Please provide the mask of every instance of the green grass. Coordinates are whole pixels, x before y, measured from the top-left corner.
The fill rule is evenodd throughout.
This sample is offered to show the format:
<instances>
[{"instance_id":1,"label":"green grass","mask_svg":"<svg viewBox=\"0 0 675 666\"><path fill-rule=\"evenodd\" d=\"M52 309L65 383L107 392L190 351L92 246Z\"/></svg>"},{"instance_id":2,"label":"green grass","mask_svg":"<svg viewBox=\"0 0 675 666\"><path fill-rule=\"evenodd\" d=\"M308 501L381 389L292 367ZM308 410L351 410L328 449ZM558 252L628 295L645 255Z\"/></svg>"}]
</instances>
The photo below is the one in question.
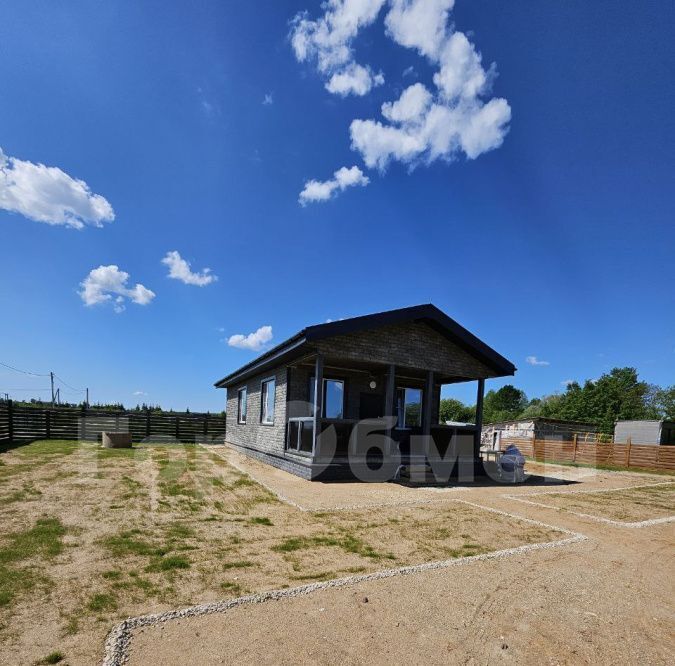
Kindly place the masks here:
<instances>
[{"instance_id":1,"label":"green grass","mask_svg":"<svg viewBox=\"0 0 675 666\"><path fill-rule=\"evenodd\" d=\"M164 555L167 551L166 549L155 545L144 539L139 536L143 533L137 529L120 532L113 536L107 537L100 541L101 545L105 546L115 557L132 555L150 557L155 557Z\"/></svg>"},{"instance_id":2,"label":"green grass","mask_svg":"<svg viewBox=\"0 0 675 666\"><path fill-rule=\"evenodd\" d=\"M43 658L36 662L35 661L36 665L46 665L57 664L63 661L65 657L63 653L59 651L54 651Z\"/></svg>"},{"instance_id":3,"label":"green grass","mask_svg":"<svg viewBox=\"0 0 675 666\"><path fill-rule=\"evenodd\" d=\"M346 534L339 536L334 536L294 537L286 539L279 544L272 547L273 552L288 553L320 547L338 547L349 553L353 553L365 557L373 559L378 559L382 558L395 559L394 555L388 554L383 554L376 551L369 545L357 537L351 534Z\"/></svg>"},{"instance_id":4,"label":"green grass","mask_svg":"<svg viewBox=\"0 0 675 666\"><path fill-rule=\"evenodd\" d=\"M222 567L223 570L226 570L238 568L246 568L256 566L254 562L246 560L239 560L241 561L228 562L223 564Z\"/></svg>"},{"instance_id":5,"label":"green grass","mask_svg":"<svg viewBox=\"0 0 675 666\"><path fill-rule=\"evenodd\" d=\"M177 569L188 569L191 565L190 560L189 560L183 556L171 555L162 558L152 563L145 568L145 572L150 572L169 571Z\"/></svg>"},{"instance_id":6,"label":"green grass","mask_svg":"<svg viewBox=\"0 0 675 666\"><path fill-rule=\"evenodd\" d=\"M269 526L273 526L273 522L267 517L259 517L255 516L257 517L252 517L249 519L249 523L259 525Z\"/></svg>"},{"instance_id":7,"label":"green grass","mask_svg":"<svg viewBox=\"0 0 675 666\"><path fill-rule=\"evenodd\" d=\"M117 601L112 595L105 593L95 593L90 599L86 607L91 611L96 612L113 611L117 609Z\"/></svg>"}]
</instances>

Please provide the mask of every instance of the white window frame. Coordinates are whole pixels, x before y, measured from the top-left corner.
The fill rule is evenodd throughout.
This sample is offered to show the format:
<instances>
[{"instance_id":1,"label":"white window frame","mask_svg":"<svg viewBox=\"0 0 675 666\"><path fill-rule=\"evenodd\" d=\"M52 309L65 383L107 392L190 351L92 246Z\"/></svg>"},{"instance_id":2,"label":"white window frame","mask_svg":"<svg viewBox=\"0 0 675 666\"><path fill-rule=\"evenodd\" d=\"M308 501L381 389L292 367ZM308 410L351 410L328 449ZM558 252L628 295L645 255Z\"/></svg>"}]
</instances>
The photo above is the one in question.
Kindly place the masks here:
<instances>
[{"instance_id":1,"label":"white window frame","mask_svg":"<svg viewBox=\"0 0 675 666\"><path fill-rule=\"evenodd\" d=\"M237 424L245 425L247 421L247 411L248 391L246 386L238 389L237 396L238 401L237 410ZM242 393L244 393L244 399L242 402ZM242 404L244 408L242 411Z\"/></svg>"},{"instance_id":2,"label":"white window frame","mask_svg":"<svg viewBox=\"0 0 675 666\"><path fill-rule=\"evenodd\" d=\"M260 421L262 425L274 425L276 406L276 376L272 376L261 380L260 397L261 402ZM274 391L273 396L271 420L265 420L266 414L266 410L265 387L269 385L273 381Z\"/></svg>"}]
</instances>

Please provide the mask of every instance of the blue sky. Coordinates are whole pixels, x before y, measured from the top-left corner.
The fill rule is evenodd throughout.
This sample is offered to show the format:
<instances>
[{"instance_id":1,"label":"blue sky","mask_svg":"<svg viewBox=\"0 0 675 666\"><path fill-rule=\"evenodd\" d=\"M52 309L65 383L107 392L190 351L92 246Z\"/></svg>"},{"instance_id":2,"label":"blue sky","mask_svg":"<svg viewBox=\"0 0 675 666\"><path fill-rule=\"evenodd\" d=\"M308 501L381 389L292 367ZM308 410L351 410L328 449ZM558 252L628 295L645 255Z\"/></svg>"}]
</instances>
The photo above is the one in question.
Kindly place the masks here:
<instances>
[{"instance_id":1,"label":"blue sky","mask_svg":"<svg viewBox=\"0 0 675 666\"><path fill-rule=\"evenodd\" d=\"M211 384L258 353L227 344L267 326L248 345L275 344L310 323L431 301L516 364L515 383L531 396L562 390L564 380L592 378L617 365L634 365L645 380L661 384L675 383L675 45L675 5L661 2L496 2L457 0L447 23L430 24L430 43L406 45L410 19L392 14L389 2L346 43L348 57L323 67L315 24L290 23L303 9L314 23L325 15L319 2L39 2L27 0L0 5L0 169L1 362L40 373L53 370L75 388L89 386L93 400L148 401L179 409L221 410L225 396ZM387 154L378 139L422 141L411 124L392 134L382 109L415 85L453 118L471 119L494 100L501 115L486 136L446 134L456 141L437 155L425 144L404 155L399 143ZM477 95L446 100L433 75L443 71L469 85L469 72L455 72L441 48L456 32L487 79ZM49 382L0 368L0 389L19 397ZM358 66L367 94L329 92ZM311 47L302 60L288 35L301 28ZM359 146L351 147L354 119L369 120ZM298 196L313 179L320 185L302 206ZM99 266L119 268L94 274L86 291L80 284ZM331 177L340 168L359 167L339 180ZM474 388L456 393L469 400ZM527 356L549 364L531 366Z\"/></svg>"}]
</instances>

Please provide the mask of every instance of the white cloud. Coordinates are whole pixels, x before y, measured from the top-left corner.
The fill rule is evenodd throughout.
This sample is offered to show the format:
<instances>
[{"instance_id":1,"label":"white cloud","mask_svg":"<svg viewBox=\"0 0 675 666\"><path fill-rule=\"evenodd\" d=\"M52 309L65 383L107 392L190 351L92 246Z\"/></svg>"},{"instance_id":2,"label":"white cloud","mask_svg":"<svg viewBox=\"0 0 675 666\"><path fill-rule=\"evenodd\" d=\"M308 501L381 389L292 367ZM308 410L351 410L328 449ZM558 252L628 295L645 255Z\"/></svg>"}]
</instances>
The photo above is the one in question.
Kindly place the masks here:
<instances>
[{"instance_id":1,"label":"white cloud","mask_svg":"<svg viewBox=\"0 0 675 666\"><path fill-rule=\"evenodd\" d=\"M356 185L365 186L369 183L369 178L356 166L352 166L351 168L343 167L334 172L333 178L325 181L310 180L306 182L303 190L299 196L299 203L304 206L311 202L324 201L328 200L337 192Z\"/></svg>"},{"instance_id":2,"label":"white cloud","mask_svg":"<svg viewBox=\"0 0 675 666\"><path fill-rule=\"evenodd\" d=\"M53 225L63 225L79 229L87 224L101 228L103 222L112 222L115 217L112 206L103 196L92 193L86 182L73 178L57 167L49 167L5 155L0 148L0 209L18 213L32 220Z\"/></svg>"},{"instance_id":3,"label":"white cloud","mask_svg":"<svg viewBox=\"0 0 675 666\"><path fill-rule=\"evenodd\" d=\"M572 379L566 379L561 382L561 386L565 386L566 387L576 382Z\"/></svg>"},{"instance_id":4,"label":"white cloud","mask_svg":"<svg viewBox=\"0 0 675 666\"><path fill-rule=\"evenodd\" d=\"M326 84L326 89L330 92L344 97L350 94L362 96L368 93L372 87L384 84L384 78L381 73L373 74L371 70L355 63L352 63L338 72L334 73Z\"/></svg>"},{"instance_id":5,"label":"white cloud","mask_svg":"<svg viewBox=\"0 0 675 666\"><path fill-rule=\"evenodd\" d=\"M211 273L211 269L206 268L199 272L192 272L190 263L181 257L178 251L168 251L166 255L161 261L162 263L169 267L169 275L168 277L179 280L185 284L199 286L205 286L218 280L217 276Z\"/></svg>"},{"instance_id":6,"label":"white cloud","mask_svg":"<svg viewBox=\"0 0 675 666\"><path fill-rule=\"evenodd\" d=\"M391 0L390 4L391 8L385 19L387 34L395 41L404 47L417 49L421 54L430 58L436 58L445 38L446 27L449 11L454 7L454 0Z\"/></svg>"},{"instance_id":7,"label":"white cloud","mask_svg":"<svg viewBox=\"0 0 675 666\"><path fill-rule=\"evenodd\" d=\"M401 46L415 50L434 66L433 89L419 83L405 89L399 98L381 106L383 120L354 118L350 126L351 148L359 153L368 167L383 170L394 160L413 167L439 160L450 162L462 155L471 160L502 145L512 115L508 102L501 98L487 99L496 74L495 66L483 67L481 55L465 34L455 30L449 16L455 0L386 0L387 7L384 23L387 35ZM291 37L294 50L298 61L315 60L318 71L327 77L327 90L337 94L367 94L373 86L384 79L376 80L370 65L356 64L351 46L360 29L373 23L384 4L385 0L330 0L324 4L324 15L311 21L305 12L295 17ZM327 198L333 192L317 181L310 181L320 197ZM403 76L414 72L409 66Z\"/></svg>"},{"instance_id":8,"label":"white cloud","mask_svg":"<svg viewBox=\"0 0 675 666\"><path fill-rule=\"evenodd\" d=\"M273 94L271 93L266 93L263 100L262 104L265 105L272 105L274 101L273 98Z\"/></svg>"},{"instance_id":9,"label":"white cloud","mask_svg":"<svg viewBox=\"0 0 675 666\"><path fill-rule=\"evenodd\" d=\"M247 335L237 334L230 336L227 342L229 346L256 351L260 350L268 343L272 340L273 334L271 326L266 325L260 327L254 332Z\"/></svg>"},{"instance_id":10,"label":"white cloud","mask_svg":"<svg viewBox=\"0 0 675 666\"><path fill-rule=\"evenodd\" d=\"M138 305L148 305L154 298L156 294L141 284L137 284L130 289L127 285L129 274L121 270L115 265L101 266L92 270L80 284L81 290L79 294L86 306L91 306L112 301L114 311L118 313L124 311L127 298Z\"/></svg>"},{"instance_id":11,"label":"white cloud","mask_svg":"<svg viewBox=\"0 0 675 666\"><path fill-rule=\"evenodd\" d=\"M328 0L322 5L326 10L323 16L315 20L309 19L307 12L299 12L291 22L291 43L298 62L315 61L318 71L329 79L327 89L331 92L345 96L349 94L364 95L375 85L380 85L384 80L381 74L373 74L370 68L355 63L351 46L353 40L361 28L373 24L386 0Z\"/></svg>"},{"instance_id":12,"label":"white cloud","mask_svg":"<svg viewBox=\"0 0 675 666\"><path fill-rule=\"evenodd\" d=\"M147 392L139 390L135 391L133 393L134 396L147 396L148 394Z\"/></svg>"},{"instance_id":13,"label":"white cloud","mask_svg":"<svg viewBox=\"0 0 675 666\"><path fill-rule=\"evenodd\" d=\"M535 356L528 356L526 357L526 361L529 365L536 366L549 366L550 364L548 361L540 360Z\"/></svg>"}]
</instances>

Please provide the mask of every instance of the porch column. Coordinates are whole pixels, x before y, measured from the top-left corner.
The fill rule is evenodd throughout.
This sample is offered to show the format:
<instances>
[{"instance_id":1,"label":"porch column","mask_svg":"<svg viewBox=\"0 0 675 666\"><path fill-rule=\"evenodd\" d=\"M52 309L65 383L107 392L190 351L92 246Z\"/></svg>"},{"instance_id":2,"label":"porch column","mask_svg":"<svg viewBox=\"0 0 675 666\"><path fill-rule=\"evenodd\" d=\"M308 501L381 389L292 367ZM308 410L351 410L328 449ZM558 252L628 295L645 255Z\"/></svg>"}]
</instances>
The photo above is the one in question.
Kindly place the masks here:
<instances>
[{"instance_id":1,"label":"porch column","mask_svg":"<svg viewBox=\"0 0 675 666\"><path fill-rule=\"evenodd\" d=\"M476 432L474 436L474 459L478 459L480 454L479 451L481 443L482 426L483 416L483 404L485 380L479 378L478 383L476 405Z\"/></svg>"},{"instance_id":2,"label":"porch column","mask_svg":"<svg viewBox=\"0 0 675 666\"><path fill-rule=\"evenodd\" d=\"M394 403L395 385L395 365L391 364L388 368L387 374L385 396L384 416L386 417L395 415ZM389 426L385 432L387 439L387 450L384 454L388 456L391 455L391 434L392 430Z\"/></svg>"},{"instance_id":3,"label":"porch column","mask_svg":"<svg viewBox=\"0 0 675 666\"><path fill-rule=\"evenodd\" d=\"M315 359L314 388L313 419L313 457L315 457L319 451L319 440L321 420L323 409L323 363L324 359L322 354L318 354Z\"/></svg>"},{"instance_id":4,"label":"porch column","mask_svg":"<svg viewBox=\"0 0 675 666\"><path fill-rule=\"evenodd\" d=\"M428 456L429 450L432 420L432 411L434 387L434 375L433 371L428 371L426 380L426 384L424 393L423 416L423 434L425 437L425 455Z\"/></svg>"}]
</instances>

